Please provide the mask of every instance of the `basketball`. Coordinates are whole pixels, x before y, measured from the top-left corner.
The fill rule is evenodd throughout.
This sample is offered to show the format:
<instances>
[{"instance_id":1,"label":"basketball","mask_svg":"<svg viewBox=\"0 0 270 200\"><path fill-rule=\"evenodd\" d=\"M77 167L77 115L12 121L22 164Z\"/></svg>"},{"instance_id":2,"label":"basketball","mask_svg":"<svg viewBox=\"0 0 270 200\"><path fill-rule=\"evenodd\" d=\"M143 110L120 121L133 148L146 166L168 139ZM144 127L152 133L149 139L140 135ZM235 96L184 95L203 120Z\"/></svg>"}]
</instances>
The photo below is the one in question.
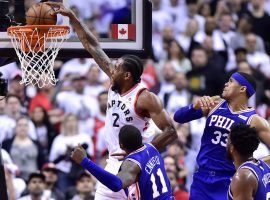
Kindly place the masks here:
<instances>
[{"instance_id":1,"label":"basketball","mask_svg":"<svg viewBox=\"0 0 270 200\"><path fill-rule=\"evenodd\" d=\"M57 21L57 15L51 15L51 11L53 11L53 8L49 5L42 3L37 3L39 4L34 4L34 5L30 7L26 13L26 21L27 25L55 25Z\"/></svg>"}]
</instances>

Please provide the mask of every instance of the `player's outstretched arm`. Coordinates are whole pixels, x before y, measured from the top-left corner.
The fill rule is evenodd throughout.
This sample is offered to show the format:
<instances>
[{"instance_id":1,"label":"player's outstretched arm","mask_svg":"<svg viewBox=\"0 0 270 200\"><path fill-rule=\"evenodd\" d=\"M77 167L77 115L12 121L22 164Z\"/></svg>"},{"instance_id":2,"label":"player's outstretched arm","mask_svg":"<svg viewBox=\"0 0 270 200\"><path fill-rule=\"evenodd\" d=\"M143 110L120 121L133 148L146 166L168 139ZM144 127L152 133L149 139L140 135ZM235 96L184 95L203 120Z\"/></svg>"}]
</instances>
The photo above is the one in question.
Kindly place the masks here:
<instances>
[{"instance_id":1,"label":"player's outstretched arm","mask_svg":"<svg viewBox=\"0 0 270 200\"><path fill-rule=\"evenodd\" d=\"M141 113L141 115L150 117L152 119L159 129L163 131L163 133L157 136L152 142L153 145L159 150L165 147L177 139L177 133L173 125L173 123L169 115L163 107L163 106L160 100L156 95L151 92L147 91L149 90L144 90L140 95L137 102L136 106L137 110Z\"/></svg>"},{"instance_id":2,"label":"player's outstretched arm","mask_svg":"<svg viewBox=\"0 0 270 200\"><path fill-rule=\"evenodd\" d=\"M269 123L263 118L257 115L253 117L250 124L251 127L255 127L259 134L259 137L262 142L266 145L267 145L268 148L270 148L270 130Z\"/></svg>"},{"instance_id":3,"label":"player's outstretched arm","mask_svg":"<svg viewBox=\"0 0 270 200\"><path fill-rule=\"evenodd\" d=\"M199 98L194 102L194 103L184 107L178 109L174 114L174 121L175 121L182 124L185 123L198 119L204 116L207 116L209 113L221 100L220 96L214 96L212 97L208 96L204 96Z\"/></svg>"},{"instance_id":4,"label":"player's outstretched arm","mask_svg":"<svg viewBox=\"0 0 270 200\"><path fill-rule=\"evenodd\" d=\"M98 39L95 37L87 27L87 26L82 23L76 16L73 11L65 7L62 3L58 2L46 2L46 4L53 6L55 10L53 14L61 14L70 18L70 21L80 40L85 49L91 54L96 62L105 73L111 78L111 74L110 69L113 65L112 61L111 60L106 54L100 46Z\"/></svg>"},{"instance_id":5,"label":"player's outstretched arm","mask_svg":"<svg viewBox=\"0 0 270 200\"><path fill-rule=\"evenodd\" d=\"M133 162L129 161L124 161L121 167L121 171L116 175L110 173L106 171L102 168L94 163L94 162L87 158L86 153L82 146L78 145L72 152L71 154L71 158L78 164L82 166L83 168L87 170L94 176L103 184L113 191L116 192L120 191L120 190L129 186L136 182L138 180L138 176L140 173L140 169L138 165Z\"/></svg>"},{"instance_id":6,"label":"player's outstretched arm","mask_svg":"<svg viewBox=\"0 0 270 200\"><path fill-rule=\"evenodd\" d=\"M258 184L257 180L255 176L250 170L246 169L240 169L234 176L232 179L230 189L234 200L252 200L253 198L253 194L257 191L258 185Z\"/></svg>"}]
</instances>

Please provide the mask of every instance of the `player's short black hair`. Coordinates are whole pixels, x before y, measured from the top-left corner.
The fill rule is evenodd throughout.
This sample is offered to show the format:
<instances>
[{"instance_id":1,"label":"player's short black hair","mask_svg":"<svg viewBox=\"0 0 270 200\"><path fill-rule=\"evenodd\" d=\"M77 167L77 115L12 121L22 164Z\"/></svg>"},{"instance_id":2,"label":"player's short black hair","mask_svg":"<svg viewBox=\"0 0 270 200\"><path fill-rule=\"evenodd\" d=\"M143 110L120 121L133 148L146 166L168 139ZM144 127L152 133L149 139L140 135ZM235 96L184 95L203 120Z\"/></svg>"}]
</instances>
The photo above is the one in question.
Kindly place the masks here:
<instances>
[{"instance_id":1,"label":"player's short black hair","mask_svg":"<svg viewBox=\"0 0 270 200\"><path fill-rule=\"evenodd\" d=\"M141 80L141 78L140 78L143 72L143 64L141 60L138 56L128 54L121 57L123 59L124 63L123 63L125 70L131 73L133 77L135 83L139 83Z\"/></svg>"},{"instance_id":2,"label":"player's short black hair","mask_svg":"<svg viewBox=\"0 0 270 200\"><path fill-rule=\"evenodd\" d=\"M231 143L239 154L243 156L251 156L256 149L257 149L260 142L258 134L255 128L245 124L241 123L238 124L233 126L232 125L231 131L229 136L230 138Z\"/></svg>"},{"instance_id":3,"label":"player's short black hair","mask_svg":"<svg viewBox=\"0 0 270 200\"><path fill-rule=\"evenodd\" d=\"M257 85L255 79L253 78L254 77L246 73L242 72L237 72L240 74L251 84L255 91L256 91ZM247 93L249 92L246 92L248 98L251 96Z\"/></svg>"},{"instance_id":4,"label":"player's short black hair","mask_svg":"<svg viewBox=\"0 0 270 200\"><path fill-rule=\"evenodd\" d=\"M139 129L134 126L130 125L125 125L120 129L119 136L119 143L122 144L123 148L124 148L130 151L134 151L138 149L142 146L142 137L140 132Z\"/></svg>"}]
</instances>

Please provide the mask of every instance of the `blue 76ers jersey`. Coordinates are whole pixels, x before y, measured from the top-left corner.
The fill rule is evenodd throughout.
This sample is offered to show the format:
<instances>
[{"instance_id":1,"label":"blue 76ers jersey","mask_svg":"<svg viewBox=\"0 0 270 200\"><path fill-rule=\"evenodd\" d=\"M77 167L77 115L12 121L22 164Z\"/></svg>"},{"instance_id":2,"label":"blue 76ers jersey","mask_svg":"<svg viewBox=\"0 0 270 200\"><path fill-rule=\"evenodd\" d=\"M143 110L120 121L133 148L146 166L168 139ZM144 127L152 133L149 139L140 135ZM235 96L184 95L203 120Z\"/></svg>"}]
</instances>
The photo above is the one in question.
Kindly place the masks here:
<instances>
[{"instance_id":1,"label":"blue 76ers jersey","mask_svg":"<svg viewBox=\"0 0 270 200\"><path fill-rule=\"evenodd\" d=\"M135 163L140 167L141 171L140 176L138 182L139 188L139 192L138 198L142 200L173 200L172 192L169 180L166 174L164 163L163 159L160 154L152 144L148 143L141 148L128 155L125 159Z\"/></svg>"},{"instance_id":2,"label":"blue 76ers jersey","mask_svg":"<svg viewBox=\"0 0 270 200\"><path fill-rule=\"evenodd\" d=\"M252 171L252 172L256 177L258 181L258 187L253 199L256 200L270 200L270 169L268 165L264 162L261 160L257 160L257 162L249 161L246 162L241 165L238 169L248 169ZM233 200L233 196L231 193L230 189L229 187L228 194L228 198L229 200Z\"/></svg>"},{"instance_id":3,"label":"blue 76ers jersey","mask_svg":"<svg viewBox=\"0 0 270 200\"><path fill-rule=\"evenodd\" d=\"M207 118L205 127L203 135L201 141L201 147L197 159L198 167L206 170L219 172L230 177L235 173L235 168L232 162L227 157L226 147L227 143L227 138L230 131L232 125L240 123L246 124L250 124L252 118L256 113L254 109L249 109L237 112L233 112L229 107L228 102L224 100L222 100L209 114Z\"/></svg>"}]
</instances>

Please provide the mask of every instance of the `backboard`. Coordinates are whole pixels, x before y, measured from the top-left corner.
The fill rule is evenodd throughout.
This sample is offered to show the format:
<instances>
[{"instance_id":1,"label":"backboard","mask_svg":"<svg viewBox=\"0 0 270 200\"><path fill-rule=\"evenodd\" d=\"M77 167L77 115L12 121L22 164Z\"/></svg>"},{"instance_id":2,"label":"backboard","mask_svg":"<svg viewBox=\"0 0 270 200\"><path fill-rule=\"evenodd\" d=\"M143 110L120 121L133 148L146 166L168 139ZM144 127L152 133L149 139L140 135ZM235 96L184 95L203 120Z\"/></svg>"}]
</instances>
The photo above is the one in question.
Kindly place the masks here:
<instances>
[{"instance_id":1,"label":"backboard","mask_svg":"<svg viewBox=\"0 0 270 200\"><path fill-rule=\"evenodd\" d=\"M71 8L90 31L98 35L101 46L110 58L116 58L126 54L134 54L143 58L148 56L151 50L152 34L152 11L151 2L148 0L53 0L56 1L62 1L64 5ZM65 58L72 57L72 58L91 57L91 56L83 47L76 34L73 31L68 37L67 42L64 43L57 57ZM14 17L14 21L21 23L24 23L25 11L33 4L40 1L35 0L9 0L9 15ZM0 26L0 57L16 57L16 54L6 32L6 29ZM68 18L58 15L58 25L70 25ZM2 17L0 13L0 24Z\"/></svg>"}]
</instances>

